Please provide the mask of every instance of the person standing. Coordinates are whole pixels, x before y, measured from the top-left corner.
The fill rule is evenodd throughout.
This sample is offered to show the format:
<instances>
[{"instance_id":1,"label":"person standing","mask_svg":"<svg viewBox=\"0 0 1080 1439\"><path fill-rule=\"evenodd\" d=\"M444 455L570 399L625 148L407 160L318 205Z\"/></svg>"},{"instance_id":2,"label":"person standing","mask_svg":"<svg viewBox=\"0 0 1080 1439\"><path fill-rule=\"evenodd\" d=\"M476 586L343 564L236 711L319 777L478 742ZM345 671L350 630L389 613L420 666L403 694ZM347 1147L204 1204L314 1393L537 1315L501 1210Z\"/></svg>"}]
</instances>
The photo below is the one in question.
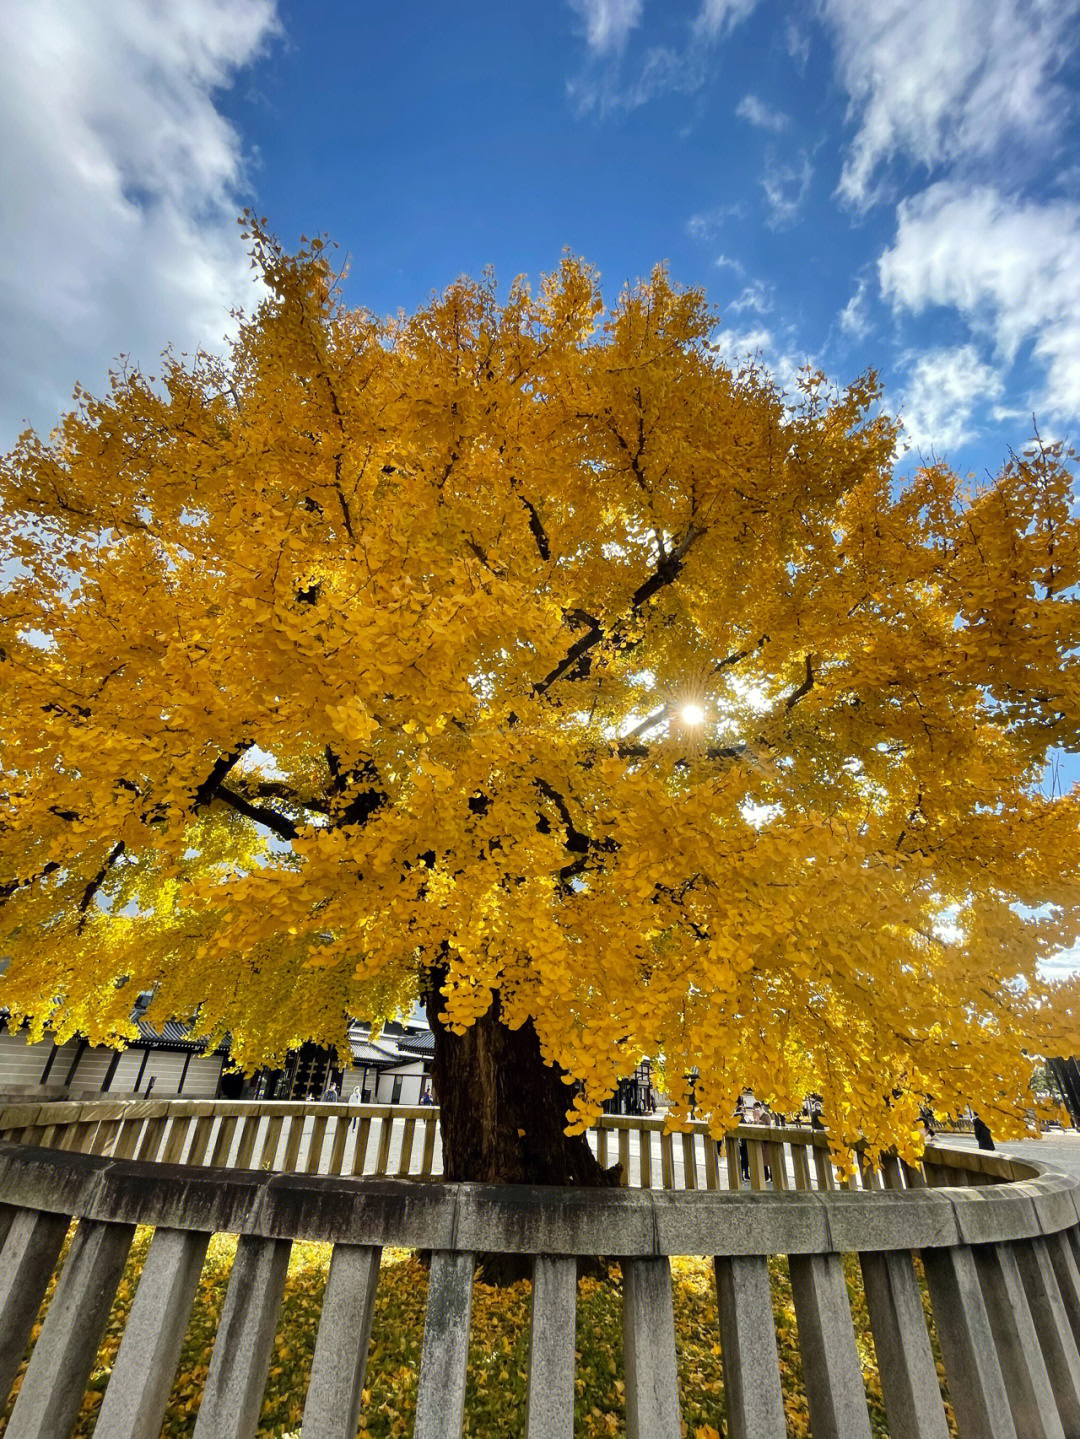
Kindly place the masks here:
<instances>
[{"instance_id":1,"label":"person standing","mask_svg":"<svg viewBox=\"0 0 1080 1439\"><path fill-rule=\"evenodd\" d=\"M995 1150L995 1145L989 1128L977 1113L973 1113L973 1130L979 1149L991 1151Z\"/></svg>"},{"instance_id":2,"label":"person standing","mask_svg":"<svg viewBox=\"0 0 1080 1439\"><path fill-rule=\"evenodd\" d=\"M755 1099L752 1114L752 1122L756 1125L770 1126L771 1120L768 1112L760 1101ZM769 1164L764 1164L764 1175L766 1182L771 1182L771 1170Z\"/></svg>"},{"instance_id":3,"label":"person standing","mask_svg":"<svg viewBox=\"0 0 1080 1439\"><path fill-rule=\"evenodd\" d=\"M741 1181L749 1184L749 1156L746 1138L739 1138L738 1145ZM750 1118L744 1098L737 1104L735 1113L736 1121L739 1126L748 1123Z\"/></svg>"},{"instance_id":4,"label":"person standing","mask_svg":"<svg viewBox=\"0 0 1080 1439\"><path fill-rule=\"evenodd\" d=\"M350 1107L360 1105L363 1101L364 1096L362 1086L357 1084L350 1093L348 1102ZM350 1128L354 1130L358 1127L359 1115L354 1115L351 1120L350 1124Z\"/></svg>"}]
</instances>

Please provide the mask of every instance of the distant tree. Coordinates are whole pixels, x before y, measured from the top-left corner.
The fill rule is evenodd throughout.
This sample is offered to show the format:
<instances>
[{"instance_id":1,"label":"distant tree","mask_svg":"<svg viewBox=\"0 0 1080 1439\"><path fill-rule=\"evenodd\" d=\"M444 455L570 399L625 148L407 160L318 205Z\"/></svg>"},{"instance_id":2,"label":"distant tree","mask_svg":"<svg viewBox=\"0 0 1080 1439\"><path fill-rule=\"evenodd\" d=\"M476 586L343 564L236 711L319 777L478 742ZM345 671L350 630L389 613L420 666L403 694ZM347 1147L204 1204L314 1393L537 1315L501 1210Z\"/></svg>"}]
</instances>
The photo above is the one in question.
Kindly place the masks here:
<instances>
[{"instance_id":1,"label":"distant tree","mask_svg":"<svg viewBox=\"0 0 1080 1439\"><path fill-rule=\"evenodd\" d=\"M1075 938L1080 908L1078 801L1040 793L1047 750L1078 742L1077 524L1063 452L1037 447L978 484L935 464L895 478L896 433L871 374L838 395L808 371L792 400L753 365L734 374L709 345L715 320L698 291L678 292L662 269L604 312L594 272L571 258L533 294L518 281L501 304L492 280L462 281L414 315L386 323L342 305L320 241L291 257L256 229L252 249L269 291L225 358L168 358L159 382L125 372L102 400L83 397L47 443L28 433L2 465L3 549L0 861L9 967L0 990L13 1019L114 1043L129 1033L130 994L152 988L151 1018L198 1013L202 1032L228 1031L241 1064L274 1063L304 1039L343 1046L347 1015L377 1018L424 997L436 1032L434 1075L451 1178L603 1183L581 1134L641 1055L663 1055L668 1076L696 1073L695 1102L721 1133L744 1086L781 1113L817 1092L836 1141L912 1147L920 1095L944 1112L975 1103L1000 1134L1024 1114L1033 1053L1077 1052L1073 995L1039 979L1038 959Z\"/></svg>"}]
</instances>

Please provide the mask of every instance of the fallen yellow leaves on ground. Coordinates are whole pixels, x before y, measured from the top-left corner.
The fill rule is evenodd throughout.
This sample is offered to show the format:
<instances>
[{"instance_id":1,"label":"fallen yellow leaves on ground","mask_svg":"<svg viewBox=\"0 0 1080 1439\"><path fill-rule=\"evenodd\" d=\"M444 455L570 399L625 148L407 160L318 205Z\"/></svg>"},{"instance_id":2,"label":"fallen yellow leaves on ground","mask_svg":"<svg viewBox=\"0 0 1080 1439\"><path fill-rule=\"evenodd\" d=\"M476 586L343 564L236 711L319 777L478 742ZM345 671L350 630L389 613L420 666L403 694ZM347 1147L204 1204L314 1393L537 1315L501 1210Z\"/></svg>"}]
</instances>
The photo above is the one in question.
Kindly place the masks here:
<instances>
[{"instance_id":1,"label":"fallen yellow leaves on ground","mask_svg":"<svg viewBox=\"0 0 1080 1439\"><path fill-rule=\"evenodd\" d=\"M385 1250L375 1310L358 1439L402 1439L412 1431L427 1293L427 1271L412 1250ZM464 1434L482 1439L515 1439L523 1433L527 1392L530 1286L527 1281L502 1289L477 1282L475 1287ZM331 1252L329 1244L298 1243L293 1246L257 1439L294 1439L299 1433ZM612 1263L604 1277L588 1276L579 1281L576 1343L575 1434L588 1439L625 1434L625 1395L621 1324L622 1289L620 1268ZM712 1265L708 1259L676 1258L672 1262L676 1346L685 1439L724 1439L723 1373ZM192 1435L235 1250L235 1237L219 1234L211 1241L162 1431L162 1439ZM809 1416L786 1259L773 1258L770 1267L788 1435L810 1436ZM149 1246L151 1230L138 1231L88 1386L74 1439L91 1436ZM874 1439L888 1439L889 1434L857 1259L847 1256L845 1268Z\"/></svg>"}]
</instances>

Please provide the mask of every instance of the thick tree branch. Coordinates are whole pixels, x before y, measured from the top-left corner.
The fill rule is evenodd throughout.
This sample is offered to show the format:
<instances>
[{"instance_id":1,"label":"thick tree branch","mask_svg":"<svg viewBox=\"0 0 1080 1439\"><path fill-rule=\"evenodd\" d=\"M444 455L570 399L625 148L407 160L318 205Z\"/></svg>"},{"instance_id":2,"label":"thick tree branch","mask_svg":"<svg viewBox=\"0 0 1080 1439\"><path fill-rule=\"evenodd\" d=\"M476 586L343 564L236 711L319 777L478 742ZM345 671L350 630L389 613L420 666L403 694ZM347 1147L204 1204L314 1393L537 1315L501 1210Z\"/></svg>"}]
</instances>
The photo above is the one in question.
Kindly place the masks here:
<instances>
[{"instance_id":1,"label":"thick tree branch","mask_svg":"<svg viewBox=\"0 0 1080 1439\"><path fill-rule=\"evenodd\" d=\"M486 570L496 578L501 578L505 573L505 569L494 565L485 549L477 541L467 536L465 542L468 549Z\"/></svg>"},{"instance_id":2,"label":"thick tree branch","mask_svg":"<svg viewBox=\"0 0 1080 1439\"><path fill-rule=\"evenodd\" d=\"M341 473L342 467L342 457L339 453L335 460L335 490L338 496L342 512L343 522L350 542L355 543L355 535L350 507L344 492Z\"/></svg>"},{"instance_id":3,"label":"thick tree branch","mask_svg":"<svg viewBox=\"0 0 1080 1439\"><path fill-rule=\"evenodd\" d=\"M12 897L20 889L29 887L58 870L61 866L55 861L50 861L37 873L24 880L12 880L0 883L0 905Z\"/></svg>"},{"instance_id":4,"label":"thick tree branch","mask_svg":"<svg viewBox=\"0 0 1080 1439\"><path fill-rule=\"evenodd\" d=\"M381 787L381 780L374 762L368 758L359 769L343 771L338 756L328 743L324 752L331 778L330 793L339 795L344 793L350 784L365 780L369 782L368 787L355 793L335 819L335 827L362 824L386 803L388 797Z\"/></svg>"},{"instance_id":5,"label":"thick tree branch","mask_svg":"<svg viewBox=\"0 0 1080 1439\"><path fill-rule=\"evenodd\" d=\"M325 385L331 408L343 441L345 437L344 416L330 372L330 366L323 348L320 344L317 329L307 314L304 314L304 322L318 365L318 374ZM334 459L335 473L334 488L339 500L344 526L351 544L355 544L356 540L350 507L344 491L343 468L344 448L338 450Z\"/></svg>"},{"instance_id":6,"label":"thick tree branch","mask_svg":"<svg viewBox=\"0 0 1080 1439\"><path fill-rule=\"evenodd\" d=\"M239 781L236 788L243 798L250 800L273 798L285 800L311 812L326 815L330 812L330 805L321 797L305 797L299 794L290 786L280 781L260 781L253 783Z\"/></svg>"},{"instance_id":7,"label":"thick tree branch","mask_svg":"<svg viewBox=\"0 0 1080 1439\"><path fill-rule=\"evenodd\" d=\"M674 582L681 571L685 557L694 542L703 534L704 530L691 523L684 537L657 566L655 571L635 592L631 599L630 612L635 613L659 591Z\"/></svg>"},{"instance_id":8,"label":"thick tree branch","mask_svg":"<svg viewBox=\"0 0 1080 1439\"><path fill-rule=\"evenodd\" d=\"M546 562L550 560L550 546L549 541L537 511L533 504L523 496L518 496L529 515L529 528L534 538L541 559Z\"/></svg>"},{"instance_id":9,"label":"thick tree branch","mask_svg":"<svg viewBox=\"0 0 1080 1439\"><path fill-rule=\"evenodd\" d=\"M803 682L787 698L785 702L785 710L789 711L814 687L815 679L813 668L812 656L808 654L805 658L806 673Z\"/></svg>"},{"instance_id":10,"label":"thick tree branch","mask_svg":"<svg viewBox=\"0 0 1080 1439\"><path fill-rule=\"evenodd\" d=\"M344 787L345 781L341 771L340 762L337 755L328 743L324 749L324 753L331 778L331 786L334 791L338 791Z\"/></svg>"},{"instance_id":11,"label":"thick tree branch","mask_svg":"<svg viewBox=\"0 0 1080 1439\"><path fill-rule=\"evenodd\" d=\"M612 853L620 847L611 836L598 840L577 828L572 819L568 805L563 795L547 781L538 777L534 782L542 794L554 804L566 831L566 850L575 856L557 871L557 877L563 886L569 886L571 880L588 870L591 857ZM550 825L542 814L538 826L542 832L548 832Z\"/></svg>"},{"instance_id":12,"label":"thick tree branch","mask_svg":"<svg viewBox=\"0 0 1080 1439\"><path fill-rule=\"evenodd\" d=\"M572 645L558 665L542 680L534 685L533 692L535 697L541 696L559 679L570 670L604 637L606 632L601 625L589 631Z\"/></svg>"},{"instance_id":13,"label":"thick tree branch","mask_svg":"<svg viewBox=\"0 0 1080 1439\"><path fill-rule=\"evenodd\" d=\"M536 777L535 784L542 794L553 803L567 832L567 849L574 853L585 853L594 846L594 841L574 825L567 803L561 794L542 777Z\"/></svg>"},{"instance_id":14,"label":"thick tree branch","mask_svg":"<svg viewBox=\"0 0 1080 1439\"><path fill-rule=\"evenodd\" d=\"M652 752L651 745L635 740L626 740L616 743L615 752L619 758L648 758ZM709 760L732 759L741 758L749 747L745 742L729 746L705 748L704 757Z\"/></svg>"},{"instance_id":15,"label":"thick tree branch","mask_svg":"<svg viewBox=\"0 0 1080 1439\"><path fill-rule=\"evenodd\" d=\"M269 829L280 838L291 841L298 837L299 829L291 820L275 811L263 806L252 804L241 795L219 784L214 797L223 802L238 813Z\"/></svg>"},{"instance_id":16,"label":"thick tree branch","mask_svg":"<svg viewBox=\"0 0 1080 1439\"><path fill-rule=\"evenodd\" d=\"M632 617L660 591L674 582L681 571L685 557L693 543L704 531L691 523L684 537L657 566L653 573L641 584L631 597L626 618ZM596 645L614 632L615 628L606 629L601 625L596 625L570 647L566 654L550 673L533 686L533 697L540 697L556 682L575 667Z\"/></svg>"},{"instance_id":17,"label":"thick tree branch","mask_svg":"<svg viewBox=\"0 0 1080 1439\"><path fill-rule=\"evenodd\" d=\"M672 707L670 703L665 702L659 708L648 715L637 725L622 735L619 740L619 750L621 754L624 745L629 745L647 731L663 721L669 716Z\"/></svg>"},{"instance_id":18,"label":"thick tree branch","mask_svg":"<svg viewBox=\"0 0 1080 1439\"><path fill-rule=\"evenodd\" d=\"M195 811L211 803L215 797L221 784L226 776L247 750L253 746L254 740L242 740L234 750L219 757L204 781L196 789L192 806Z\"/></svg>"},{"instance_id":19,"label":"thick tree branch","mask_svg":"<svg viewBox=\"0 0 1080 1439\"><path fill-rule=\"evenodd\" d=\"M569 881L583 873L588 869L589 855L580 855L562 867L557 873L558 880L565 886L569 886Z\"/></svg>"},{"instance_id":20,"label":"thick tree branch","mask_svg":"<svg viewBox=\"0 0 1080 1439\"><path fill-rule=\"evenodd\" d=\"M353 797L337 819L337 827L363 824L369 818L384 806L387 801L387 796L382 790L373 787L360 791Z\"/></svg>"},{"instance_id":21,"label":"thick tree branch","mask_svg":"<svg viewBox=\"0 0 1080 1439\"><path fill-rule=\"evenodd\" d=\"M90 905L112 867L125 851L125 841L118 841L109 854L99 870L88 883L78 906L80 917L77 926L77 933L82 933L88 920Z\"/></svg>"}]
</instances>

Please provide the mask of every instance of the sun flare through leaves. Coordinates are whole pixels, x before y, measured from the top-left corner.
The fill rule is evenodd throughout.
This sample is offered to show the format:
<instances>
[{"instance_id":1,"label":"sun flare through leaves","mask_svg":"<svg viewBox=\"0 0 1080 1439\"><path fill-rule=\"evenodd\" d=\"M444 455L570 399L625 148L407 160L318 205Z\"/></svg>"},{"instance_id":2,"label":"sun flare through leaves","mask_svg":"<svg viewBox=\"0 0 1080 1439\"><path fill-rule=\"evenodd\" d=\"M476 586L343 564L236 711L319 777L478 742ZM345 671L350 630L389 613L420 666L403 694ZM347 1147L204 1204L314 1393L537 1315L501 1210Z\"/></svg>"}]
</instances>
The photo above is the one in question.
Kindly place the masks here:
<instances>
[{"instance_id":1,"label":"sun flare through leaves","mask_svg":"<svg viewBox=\"0 0 1080 1439\"><path fill-rule=\"evenodd\" d=\"M566 1071L572 1127L581 1129L644 1053L661 1059L677 1103L694 1069L696 1102L722 1131L744 1086L788 1112L809 1092L824 1094L835 1139L913 1149L919 1104L978 1104L1002 1126L1021 1120L1032 1053L1076 1051L1075 990L1042 981L1038 961L1075 940L1080 902L1076 799L1041 793L1046 752L1078 743L1077 530L1068 455L1050 446L1011 459L993 482L975 484L935 464L899 483L892 470L897 437L871 374L836 394L813 374L787 397L757 368L731 373L709 345L715 319L699 292L678 290L662 268L604 309L595 272L571 257L535 289L463 280L415 314L386 322L342 306L321 242L290 256L257 228L251 240L271 298L242 324L231 356L167 360L159 383L124 373L101 400L84 397L47 442L27 433L0 470L2 517L0 892L8 966L0 993L14 1020L111 1041L129 1035L133 993L153 990L152 1018L196 1015L200 1033L228 1032L241 1064L273 1063L303 1038L343 1044L346 1016L386 1017L418 996L435 965L446 1026L463 1033L494 1003L511 1030L532 1021L542 1053Z\"/></svg>"}]
</instances>

